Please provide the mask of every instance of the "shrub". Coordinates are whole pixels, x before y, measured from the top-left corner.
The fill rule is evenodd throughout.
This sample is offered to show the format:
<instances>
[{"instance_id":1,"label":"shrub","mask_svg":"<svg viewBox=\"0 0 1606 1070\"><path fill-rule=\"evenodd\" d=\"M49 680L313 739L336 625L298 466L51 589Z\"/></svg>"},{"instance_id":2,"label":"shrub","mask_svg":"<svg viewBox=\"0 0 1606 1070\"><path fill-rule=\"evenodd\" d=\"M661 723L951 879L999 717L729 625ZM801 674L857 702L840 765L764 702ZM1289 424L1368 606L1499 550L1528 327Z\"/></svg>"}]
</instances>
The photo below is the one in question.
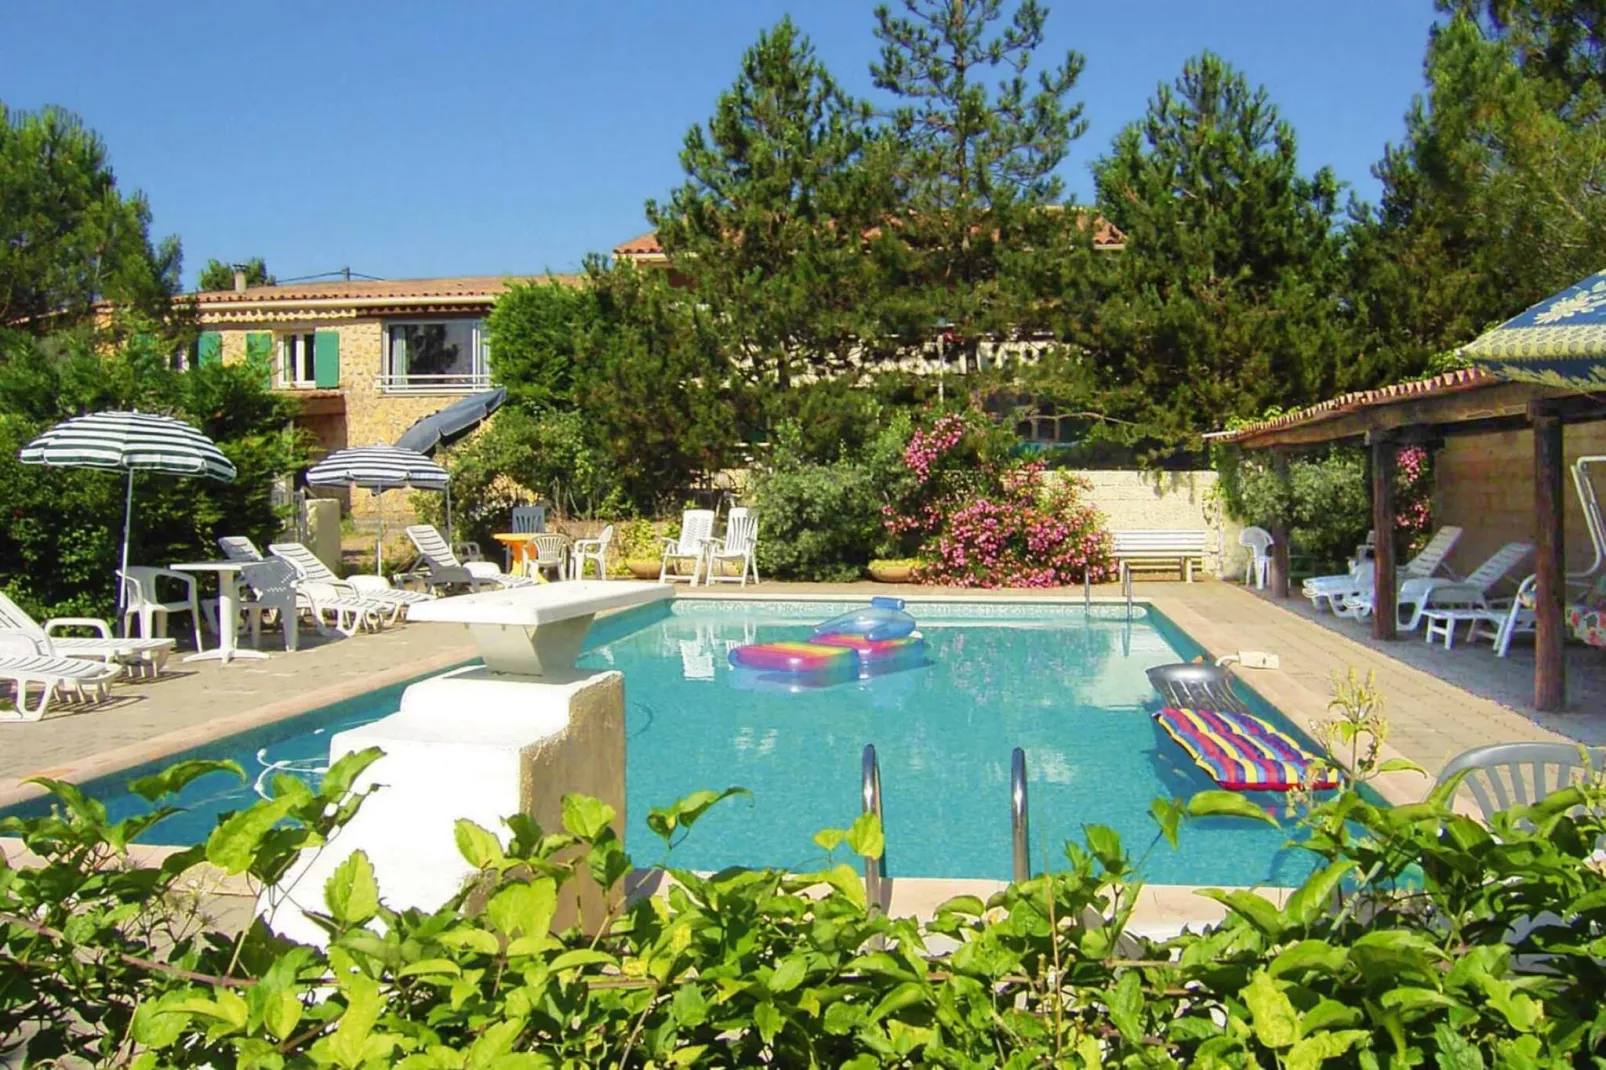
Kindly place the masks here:
<instances>
[{"instance_id":1,"label":"shrub","mask_svg":"<svg viewBox=\"0 0 1606 1070\"><path fill-rule=\"evenodd\" d=\"M88 412L134 409L177 416L208 434L238 469L233 483L136 472L130 562L149 564L217 556L216 536L245 535L262 545L276 538L286 516L273 502L273 482L305 463L307 439L292 423L296 402L266 389L259 373L244 365L211 365L173 372L158 334L119 324L117 336L74 332L42 341L0 331L0 484L6 488L0 512L0 585L36 616L110 615L116 606L116 577L127 479L119 472L22 465L17 454L26 443L62 419Z\"/></svg>"},{"instance_id":2,"label":"shrub","mask_svg":"<svg viewBox=\"0 0 1606 1070\"><path fill-rule=\"evenodd\" d=\"M492 533L509 530L512 508L533 498L544 498L559 516L575 515L586 517L623 512L622 497L605 456L588 440L579 412L547 410L533 413L510 405L496 414L485 431L451 450L442 460L451 476L454 538L477 540L482 547L493 545ZM415 494L411 500L418 514L440 527L444 522L445 500L443 494Z\"/></svg>"},{"instance_id":3,"label":"shrub","mask_svg":"<svg viewBox=\"0 0 1606 1070\"><path fill-rule=\"evenodd\" d=\"M927 561L918 574L925 581L971 587L1046 587L1109 579L1114 573L1110 539L1096 510L1080 499L1087 483L1065 473L1046 479L1043 463L1011 460L992 423L979 413L943 415L929 429L913 431L902 456L908 474L901 497L883 508L883 521L888 532Z\"/></svg>"},{"instance_id":4,"label":"shrub","mask_svg":"<svg viewBox=\"0 0 1606 1070\"><path fill-rule=\"evenodd\" d=\"M1280 484L1266 459L1231 448L1216 451L1216 466L1221 475L1220 490L1230 513L1242 522L1269 528L1279 516L1289 519L1293 544L1323 569L1340 566L1371 528L1371 496L1364 453L1356 448L1337 447L1320 456L1290 460L1287 485ZM1398 451L1395 486L1396 536L1407 545L1425 538L1432 528L1431 496L1432 476L1430 455L1423 447L1409 446Z\"/></svg>"},{"instance_id":5,"label":"shrub","mask_svg":"<svg viewBox=\"0 0 1606 1070\"><path fill-rule=\"evenodd\" d=\"M365 854L354 852L325 885L327 950L290 944L256 923L237 935L209 930L183 883L201 860L271 889L303 849L320 847L361 805L347 790L376 750L340 759L315 790L293 777L275 777L271 797L222 820L204 843L153 867L130 860L125 849L168 808L112 822L103 807L63 782L41 781L60 802L55 816L1 821L40 860L0 871L0 1058L131 1066L356 1067L738 1066L1547 1067L1597 1065L1606 1030L1600 998L1606 880L1595 846L1606 833L1606 789L1594 778L1498 816L1489 830L1451 808L1451 788L1416 806L1390 810L1352 789L1312 805L1298 826L1316 872L1278 905L1247 891L1206 892L1228 909L1224 922L1162 943L1122 933L1142 893L1139 867L1113 830L1094 824L1065 849L1062 866L982 900L966 894L942 903L929 923L887 917L867 901L858 874L834 852L880 856L884 838L873 815L815 837L826 857L814 873L730 869L708 877L670 867L676 885L665 897L625 898L622 882L632 866L611 826L615 811L595 799L565 796L561 831L515 815L501 834L461 820L456 842L476 876L436 911L388 909ZM1239 794L1215 791L1152 806L1159 833L1146 851L1169 849L1195 818L1276 821ZM700 792L648 816L667 854L729 792ZM591 879L606 888L607 914L559 931L552 921L571 881ZM196 777L233 763L185 762L131 785L158 805Z\"/></svg>"},{"instance_id":6,"label":"shrub","mask_svg":"<svg viewBox=\"0 0 1606 1070\"><path fill-rule=\"evenodd\" d=\"M882 508L900 495L909 478L900 458L912 425L907 414L894 415L868 445L824 464L807 458L800 427L788 422L778 428L772 464L754 474L754 510L762 535L757 548L760 573L782 579L833 581L858 579L871 558L896 553L882 524Z\"/></svg>"}]
</instances>

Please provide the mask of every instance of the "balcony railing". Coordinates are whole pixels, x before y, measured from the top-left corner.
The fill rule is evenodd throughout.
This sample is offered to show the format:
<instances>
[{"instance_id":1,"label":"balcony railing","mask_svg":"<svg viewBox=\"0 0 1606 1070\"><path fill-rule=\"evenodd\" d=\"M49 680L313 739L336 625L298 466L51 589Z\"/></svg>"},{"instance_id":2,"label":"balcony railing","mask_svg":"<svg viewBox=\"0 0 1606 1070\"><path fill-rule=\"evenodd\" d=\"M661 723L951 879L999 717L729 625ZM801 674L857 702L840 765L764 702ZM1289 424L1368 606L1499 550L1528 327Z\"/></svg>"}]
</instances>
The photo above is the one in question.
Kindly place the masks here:
<instances>
[{"instance_id":1,"label":"balcony railing","mask_svg":"<svg viewBox=\"0 0 1606 1070\"><path fill-rule=\"evenodd\" d=\"M474 373L442 374L383 374L378 378L381 392L391 394L467 394L491 389L491 379L488 372Z\"/></svg>"}]
</instances>

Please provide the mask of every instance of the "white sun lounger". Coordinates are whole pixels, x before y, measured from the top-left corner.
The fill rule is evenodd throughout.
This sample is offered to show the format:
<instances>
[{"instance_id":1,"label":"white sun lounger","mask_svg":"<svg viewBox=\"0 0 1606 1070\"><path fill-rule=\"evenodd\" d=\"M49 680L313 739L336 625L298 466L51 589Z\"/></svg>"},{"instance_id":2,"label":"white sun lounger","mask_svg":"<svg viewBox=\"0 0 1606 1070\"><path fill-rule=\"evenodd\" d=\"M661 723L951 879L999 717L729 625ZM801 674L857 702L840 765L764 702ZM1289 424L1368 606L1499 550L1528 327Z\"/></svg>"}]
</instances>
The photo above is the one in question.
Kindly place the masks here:
<instances>
[{"instance_id":1,"label":"white sun lounger","mask_svg":"<svg viewBox=\"0 0 1606 1070\"><path fill-rule=\"evenodd\" d=\"M321 584L354 598L381 604L386 607L388 622L394 623L408 605L434 600L434 596L423 592L400 590L393 587L381 576L358 576L342 579L329 569L311 550L301 543L291 542L271 544L268 551L294 569L301 582Z\"/></svg>"},{"instance_id":2,"label":"white sun lounger","mask_svg":"<svg viewBox=\"0 0 1606 1070\"><path fill-rule=\"evenodd\" d=\"M115 637L107 621L96 618L80 617L50 618L42 626L6 595L0 591L0 632L25 636L42 655L122 664L126 667L149 672L151 676L160 675L175 647L173 638L149 638ZM58 635L58 628L87 628L98 632L95 637Z\"/></svg>"},{"instance_id":3,"label":"white sun lounger","mask_svg":"<svg viewBox=\"0 0 1606 1070\"><path fill-rule=\"evenodd\" d=\"M465 564L459 560L439 531L432 525L424 524L406 527L406 532L423 560L426 571L424 582L431 588L456 585L466 585L472 590L495 587L507 588L533 586L538 582L533 578L506 574L493 562L478 561Z\"/></svg>"},{"instance_id":4,"label":"white sun lounger","mask_svg":"<svg viewBox=\"0 0 1606 1070\"><path fill-rule=\"evenodd\" d=\"M1311 601L1318 612L1325 607L1337 613L1344 611L1344 598L1370 591L1372 584L1372 561L1359 562L1350 573L1306 579L1302 586L1302 594ZM1463 533L1463 529L1455 526L1446 526L1438 530L1420 552L1402 567L1397 574L1401 584L1415 577L1430 577L1439 571L1450 551Z\"/></svg>"},{"instance_id":5,"label":"white sun lounger","mask_svg":"<svg viewBox=\"0 0 1606 1070\"><path fill-rule=\"evenodd\" d=\"M1401 630L1414 631L1429 610L1450 608L1488 610L1492 609L1491 596L1495 588L1532 555L1534 548L1531 543L1513 542L1504 545L1465 579L1441 577L1413 577L1402 582L1396 597L1396 612L1401 607L1410 606L1409 618L1398 623ZM1370 615L1376 608L1372 590L1369 585L1364 591L1343 598L1343 614L1361 618Z\"/></svg>"},{"instance_id":6,"label":"white sun lounger","mask_svg":"<svg viewBox=\"0 0 1606 1070\"><path fill-rule=\"evenodd\" d=\"M56 656L44 653L31 641L16 633L0 634L0 680L12 683L14 710L0 710L0 721L40 721L58 692L65 693L80 701L105 701L108 695L108 684L122 672L117 663ZM38 700L31 705L27 702L30 687L38 690Z\"/></svg>"}]
</instances>

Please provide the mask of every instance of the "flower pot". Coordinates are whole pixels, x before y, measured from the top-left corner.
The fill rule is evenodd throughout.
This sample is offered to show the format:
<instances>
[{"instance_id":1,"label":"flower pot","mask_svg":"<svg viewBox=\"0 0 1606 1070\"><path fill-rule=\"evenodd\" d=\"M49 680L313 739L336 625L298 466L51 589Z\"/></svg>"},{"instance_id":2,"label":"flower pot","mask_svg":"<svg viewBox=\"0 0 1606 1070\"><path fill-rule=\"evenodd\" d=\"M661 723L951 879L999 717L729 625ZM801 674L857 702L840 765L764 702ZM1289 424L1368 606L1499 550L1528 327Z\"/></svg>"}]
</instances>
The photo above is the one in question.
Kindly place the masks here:
<instances>
[{"instance_id":1,"label":"flower pot","mask_svg":"<svg viewBox=\"0 0 1606 1070\"><path fill-rule=\"evenodd\" d=\"M661 570L661 561L657 559L631 559L624 562L626 568L636 579L651 580L658 580Z\"/></svg>"},{"instance_id":2,"label":"flower pot","mask_svg":"<svg viewBox=\"0 0 1606 1070\"><path fill-rule=\"evenodd\" d=\"M907 564L873 563L868 567L871 578L877 581L887 583L912 583L915 566Z\"/></svg>"}]
</instances>

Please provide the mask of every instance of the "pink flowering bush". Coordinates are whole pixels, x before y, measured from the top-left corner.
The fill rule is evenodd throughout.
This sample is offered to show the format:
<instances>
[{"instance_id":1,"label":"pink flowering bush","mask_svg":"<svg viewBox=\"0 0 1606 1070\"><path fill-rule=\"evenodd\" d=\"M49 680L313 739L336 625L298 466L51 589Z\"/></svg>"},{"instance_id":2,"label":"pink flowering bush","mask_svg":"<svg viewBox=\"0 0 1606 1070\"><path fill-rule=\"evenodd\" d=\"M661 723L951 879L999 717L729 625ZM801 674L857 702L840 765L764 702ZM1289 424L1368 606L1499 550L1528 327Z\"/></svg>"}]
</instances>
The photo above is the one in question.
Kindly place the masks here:
<instances>
[{"instance_id":1,"label":"pink flowering bush","mask_svg":"<svg viewBox=\"0 0 1606 1070\"><path fill-rule=\"evenodd\" d=\"M930 428L912 432L903 459L911 479L898 498L883 507L883 521L888 533L925 562L916 572L920 581L966 587L1054 587L1081 583L1086 576L1098 582L1114 576L1110 537L1101 527L1099 513L1082 499L1087 484L1072 477L1050 478L1040 462L1003 461L990 457L986 442L991 427L980 414L950 414L939 418Z\"/></svg>"},{"instance_id":2,"label":"pink flowering bush","mask_svg":"<svg viewBox=\"0 0 1606 1070\"><path fill-rule=\"evenodd\" d=\"M1429 536L1432 525L1430 455L1424 447L1408 446L1397 451L1395 490L1396 527L1414 549L1419 547Z\"/></svg>"}]
</instances>

